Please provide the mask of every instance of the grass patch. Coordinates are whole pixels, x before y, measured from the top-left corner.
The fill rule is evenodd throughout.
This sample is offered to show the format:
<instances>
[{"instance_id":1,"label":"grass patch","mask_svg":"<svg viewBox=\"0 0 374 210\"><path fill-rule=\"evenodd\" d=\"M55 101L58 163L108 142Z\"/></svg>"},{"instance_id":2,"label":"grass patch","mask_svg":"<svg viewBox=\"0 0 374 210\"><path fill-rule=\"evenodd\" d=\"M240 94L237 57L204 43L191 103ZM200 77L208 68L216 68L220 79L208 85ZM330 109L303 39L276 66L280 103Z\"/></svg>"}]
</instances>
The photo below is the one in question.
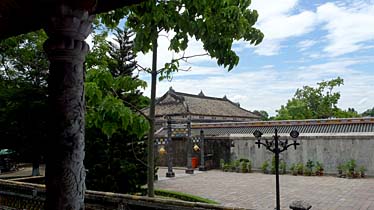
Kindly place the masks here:
<instances>
[{"instance_id":1,"label":"grass patch","mask_svg":"<svg viewBox=\"0 0 374 210\"><path fill-rule=\"evenodd\" d=\"M218 202L208 199L197 196L179 192L171 191L167 190L157 189L154 191L155 195L166 197L168 197L175 198L180 200L194 202L198 202L210 204L219 204Z\"/></svg>"}]
</instances>

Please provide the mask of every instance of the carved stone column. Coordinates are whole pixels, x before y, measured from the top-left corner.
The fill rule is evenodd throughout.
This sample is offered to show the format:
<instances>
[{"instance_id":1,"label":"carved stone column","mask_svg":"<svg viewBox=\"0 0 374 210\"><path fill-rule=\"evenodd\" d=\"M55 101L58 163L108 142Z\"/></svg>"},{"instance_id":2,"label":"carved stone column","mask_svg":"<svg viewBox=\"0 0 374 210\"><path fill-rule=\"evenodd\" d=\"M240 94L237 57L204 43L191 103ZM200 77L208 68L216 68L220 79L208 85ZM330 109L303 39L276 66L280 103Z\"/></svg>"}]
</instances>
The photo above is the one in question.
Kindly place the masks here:
<instances>
[{"instance_id":1,"label":"carved stone column","mask_svg":"<svg viewBox=\"0 0 374 210\"><path fill-rule=\"evenodd\" d=\"M94 17L90 15L88 11L94 6L94 3L88 4L93 1L85 1L85 7L92 7L88 9L77 5L73 6L64 4L59 5L53 17L51 17L45 30L49 38L45 43L44 47L50 62L50 75L48 83L49 87L50 125L50 135L46 160L47 164L46 169L46 184L47 194L46 209L51 210L60 210L65 209L73 210L84 209L85 179L86 175L83 163L84 158L85 112L84 87L84 76L85 72L84 63L89 47L84 40L92 30L92 21Z\"/></svg>"}]
</instances>

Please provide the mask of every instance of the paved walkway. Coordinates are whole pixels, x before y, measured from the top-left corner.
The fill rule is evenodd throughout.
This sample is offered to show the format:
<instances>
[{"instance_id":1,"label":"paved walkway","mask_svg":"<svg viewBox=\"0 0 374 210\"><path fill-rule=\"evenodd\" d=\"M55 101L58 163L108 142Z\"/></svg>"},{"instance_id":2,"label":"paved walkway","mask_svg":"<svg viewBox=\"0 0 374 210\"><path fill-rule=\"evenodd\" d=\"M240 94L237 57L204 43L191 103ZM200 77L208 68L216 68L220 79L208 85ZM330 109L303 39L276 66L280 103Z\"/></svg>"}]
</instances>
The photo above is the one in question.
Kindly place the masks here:
<instances>
[{"instance_id":1,"label":"paved walkway","mask_svg":"<svg viewBox=\"0 0 374 210\"><path fill-rule=\"evenodd\" d=\"M231 206L262 210L273 210L275 206L275 176L258 173L252 173L246 174L240 173L222 172L217 170L213 170L206 172L200 172L193 175L183 175L183 170L175 170L176 174L175 178L164 179L166 170L160 168L159 173L160 180L155 183L155 188L178 191L196 195L214 200L226 206ZM356 179L349 179L332 177L330 176L316 177L280 175L281 197L281 209L287 210L289 205L293 200L304 200L308 202L313 206L311 210L374 210L374 178Z\"/></svg>"}]
</instances>

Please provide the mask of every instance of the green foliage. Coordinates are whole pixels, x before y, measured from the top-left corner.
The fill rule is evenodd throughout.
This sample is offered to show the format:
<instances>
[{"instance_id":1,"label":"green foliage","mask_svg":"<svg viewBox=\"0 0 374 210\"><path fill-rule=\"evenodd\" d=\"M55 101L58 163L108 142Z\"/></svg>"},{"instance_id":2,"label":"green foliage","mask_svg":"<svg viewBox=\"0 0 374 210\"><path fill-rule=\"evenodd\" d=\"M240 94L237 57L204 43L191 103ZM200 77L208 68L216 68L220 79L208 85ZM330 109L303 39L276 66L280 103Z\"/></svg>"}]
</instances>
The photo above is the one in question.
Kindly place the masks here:
<instances>
[{"instance_id":1,"label":"green foliage","mask_svg":"<svg viewBox=\"0 0 374 210\"><path fill-rule=\"evenodd\" d=\"M87 74L86 83L87 113L86 120L88 128L98 128L109 137L115 133L125 131L131 135L136 135L140 137L145 134L148 128L148 123L146 119L131 111L131 109L124 104L117 94L118 91L130 92L140 87L146 87L146 82L139 80L134 80L129 76L121 76L114 78L111 73L105 70L90 69Z\"/></svg>"},{"instance_id":2,"label":"green foliage","mask_svg":"<svg viewBox=\"0 0 374 210\"><path fill-rule=\"evenodd\" d=\"M316 175L320 175L319 176L323 175L324 168L323 164L318 161L316 161L315 167Z\"/></svg>"},{"instance_id":3,"label":"green foliage","mask_svg":"<svg viewBox=\"0 0 374 210\"><path fill-rule=\"evenodd\" d=\"M186 50L190 38L193 37L198 41L203 42L203 47L212 58L216 58L218 65L222 65L230 70L238 64L239 58L232 49L232 45L235 40L243 40L255 45L259 44L263 38L263 34L257 29L253 27L257 20L258 16L257 11L248 9L250 2L249 0L236 1L226 0L221 0L189 1L185 0L167 1L146 1L140 4L132 6L126 10L122 9L111 14L102 16L103 22L113 26L113 17L118 13L118 17L124 17L120 15L127 15L127 25L137 34L134 40L135 46L135 52L139 51L145 53L152 49L152 41L157 39L159 31L174 31L171 33L169 51L180 52ZM179 59L174 59L165 65L161 72L160 78L171 78L171 73L177 71L179 67Z\"/></svg>"},{"instance_id":4,"label":"green foliage","mask_svg":"<svg viewBox=\"0 0 374 210\"><path fill-rule=\"evenodd\" d=\"M223 167L223 171L226 172L230 171L231 169L231 165L227 163L225 163Z\"/></svg>"},{"instance_id":5,"label":"green foliage","mask_svg":"<svg viewBox=\"0 0 374 210\"><path fill-rule=\"evenodd\" d=\"M364 177L365 175L366 168L363 166L358 167L358 166L355 160L354 159L350 159L352 160L349 160L344 163L342 163L337 166L337 169L339 173L339 177L347 177L351 178Z\"/></svg>"},{"instance_id":6,"label":"green foliage","mask_svg":"<svg viewBox=\"0 0 374 210\"><path fill-rule=\"evenodd\" d=\"M304 169L304 174L308 176L311 176L313 173L313 169L315 165L313 161L312 160L308 160L306 164L306 167Z\"/></svg>"},{"instance_id":7,"label":"green foliage","mask_svg":"<svg viewBox=\"0 0 374 210\"><path fill-rule=\"evenodd\" d=\"M374 107L371 109L369 109L362 113L361 116L366 117L374 117Z\"/></svg>"},{"instance_id":8,"label":"green foliage","mask_svg":"<svg viewBox=\"0 0 374 210\"><path fill-rule=\"evenodd\" d=\"M365 176L365 174L366 168L364 166L360 166L359 169L361 179L362 178L366 177Z\"/></svg>"},{"instance_id":9,"label":"green foliage","mask_svg":"<svg viewBox=\"0 0 374 210\"><path fill-rule=\"evenodd\" d=\"M353 174L355 172L357 165L355 160L353 159L352 159L346 162L346 169L349 171L347 172Z\"/></svg>"},{"instance_id":10,"label":"green foliage","mask_svg":"<svg viewBox=\"0 0 374 210\"><path fill-rule=\"evenodd\" d=\"M279 169L281 174L286 174L287 166L286 162L283 160L281 160L279 165Z\"/></svg>"},{"instance_id":11,"label":"green foliage","mask_svg":"<svg viewBox=\"0 0 374 210\"><path fill-rule=\"evenodd\" d=\"M209 199L204 198L197 196L179 192L172 191L160 189L156 189L155 191L155 195L167 197L171 198L175 198L180 200L192 202L197 202L211 204L218 204L217 202Z\"/></svg>"},{"instance_id":12,"label":"green foliage","mask_svg":"<svg viewBox=\"0 0 374 210\"><path fill-rule=\"evenodd\" d=\"M249 172L248 163L247 162L243 162L241 163L241 167L240 171L243 173L248 173Z\"/></svg>"},{"instance_id":13,"label":"green foliage","mask_svg":"<svg viewBox=\"0 0 374 210\"><path fill-rule=\"evenodd\" d=\"M277 112L278 113L275 119L280 120L309 119L322 119L334 117L339 118L355 117L359 116L355 110L351 108L346 111L342 110L336 106L340 98L340 92L334 92L334 88L343 85L344 80L339 77L328 81L323 81L316 84L319 86L315 87L305 86L301 89L297 89L297 90L293 98L289 100L285 106L283 104Z\"/></svg>"},{"instance_id":14,"label":"green foliage","mask_svg":"<svg viewBox=\"0 0 374 210\"><path fill-rule=\"evenodd\" d=\"M224 159L220 159L220 168L223 169L225 164L225 163Z\"/></svg>"},{"instance_id":15,"label":"green foliage","mask_svg":"<svg viewBox=\"0 0 374 210\"><path fill-rule=\"evenodd\" d=\"M265 121L269 120L269 116L267 112L263 110L254 110L253 113L259 116L261 116L261 120L264 121Z\"/></svg>"},{"instance_id":16,"label":"green foliage","mask_svg":"<svg viewBox=\"0 0 374 210\"><path fill-rule=\"evenodd\" d=\"M298 165L294 163L290 166L290 170L292 174L293 175L297 175L298 173L297 166Z\"/></svg>"},{"instance_id":17,"label":"green foliage","mask_svg":"<svg viewBox=\"0 0 374 210\"><path fill-rule=\"evenodd\" d=\"M266 161L265 160L261 166L261 168L264 174L265 172L266 174L270 171L268 171L269 163L267 160Z\"/></svg>"},{"instance_id":18,"label":"green foliage","mask_svg":"<svg viewBox=\"0 0 374 210\"><path fill-rule=\"evenodd\" d=\"M45 87L48 73L48 68L49 66L47 58L46 60L46 55L43 49L43 44L47 38L46 34L41 30L39 31L33 32L9 38L5 40L0 40L0 78L10 81L20 81L30 83L36 87Z\"/></svg>"},{"instance_id":19,"label":"green foliage","mask_svg":"<svg viewBox=\"0 0 374 210\"><path fill-rule=\"evenodd\" d=\"M21 161L28 161L39 162L45 148L47 137L48 125L47 121L48 117L47 96L46 81L48 74L48 63L43 48L43 44L46 39L46 34L42 31L37 31L0 41L0 140L0 148L11 148L17 151L20 155Z\"/></svg>"},{"instance_id":20,"label":"green foliage","mask_svg":"<svg viewBox=\"0 0 374 210\"><path fill-rule=\"evenodd\" d=\"M139 192L142 185L146 184L147 172L147 166L144 162L147 154L145 150L146 146L143 138L149 127L148 120L136 112L147 105L147 101L139 90L146 87L146 83L134 76L132 72L135 64L134 57L130 48L129 33L118 29L115 35L119 46L115 44L105 41L106 33L95 35L93 39L96 40L93 51L88 55L87 66L91 68L87 71L86 80L86 102L87 106L86 123L86 154L85 165L88 170L86 183L89 189L124 193Z\"/></svg>"},{"instance_id":21,"label":"green foliage","mask_svg":"<svg viewBox=\"0 0 374 210\"><path fill-rule=\"evenodd\" d=\"M304 169L304 164L300 162L301 163L296 164L296 168L297 174L302 175L303 175Z\"/></svg>"},{"instance_id":22,"label":"green foliage","mask_svg":"<svg viewBox=\"0 0 374 210\"><path fill-rule=\"evenodd\" d=\"M271 173L274 174L276 173L276 169L275 156L272 157L271 166Z\"/></svg>"}]
</instances>

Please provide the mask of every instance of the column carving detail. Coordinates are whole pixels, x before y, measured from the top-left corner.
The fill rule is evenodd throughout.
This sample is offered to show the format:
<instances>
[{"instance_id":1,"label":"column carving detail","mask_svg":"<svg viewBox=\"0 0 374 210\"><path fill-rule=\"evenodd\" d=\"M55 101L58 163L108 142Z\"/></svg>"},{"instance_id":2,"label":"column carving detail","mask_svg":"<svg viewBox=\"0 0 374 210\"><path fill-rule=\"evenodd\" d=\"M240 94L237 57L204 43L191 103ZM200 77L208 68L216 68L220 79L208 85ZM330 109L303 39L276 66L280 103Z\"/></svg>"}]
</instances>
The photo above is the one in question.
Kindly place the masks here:
<instances>
[{"instance_id":1,"label":"column carving detail","mask_svg":"<svg viewBox=\"0 0 374 210\"><path fill-rule=\"evenodd\" d=\"M94 16L89 14L89 9L76 8L72 6L62 4L57 7L56 15L51 17L45 30L49 38L44 44L44 48L48 56L50 63L50 73L48 83L49 88L50 126L49 132L50 136L46 160L46 187L47 191L46 202L46 209L51 210L73 209L76 210L84 209L85 179L86 175L83 163L84 158L85 112L84 87L84 80L85 70L84 65L85 57L89 49L88 45L84 40L92 30L92 23Z\"/></svg>"}]
</instances>

